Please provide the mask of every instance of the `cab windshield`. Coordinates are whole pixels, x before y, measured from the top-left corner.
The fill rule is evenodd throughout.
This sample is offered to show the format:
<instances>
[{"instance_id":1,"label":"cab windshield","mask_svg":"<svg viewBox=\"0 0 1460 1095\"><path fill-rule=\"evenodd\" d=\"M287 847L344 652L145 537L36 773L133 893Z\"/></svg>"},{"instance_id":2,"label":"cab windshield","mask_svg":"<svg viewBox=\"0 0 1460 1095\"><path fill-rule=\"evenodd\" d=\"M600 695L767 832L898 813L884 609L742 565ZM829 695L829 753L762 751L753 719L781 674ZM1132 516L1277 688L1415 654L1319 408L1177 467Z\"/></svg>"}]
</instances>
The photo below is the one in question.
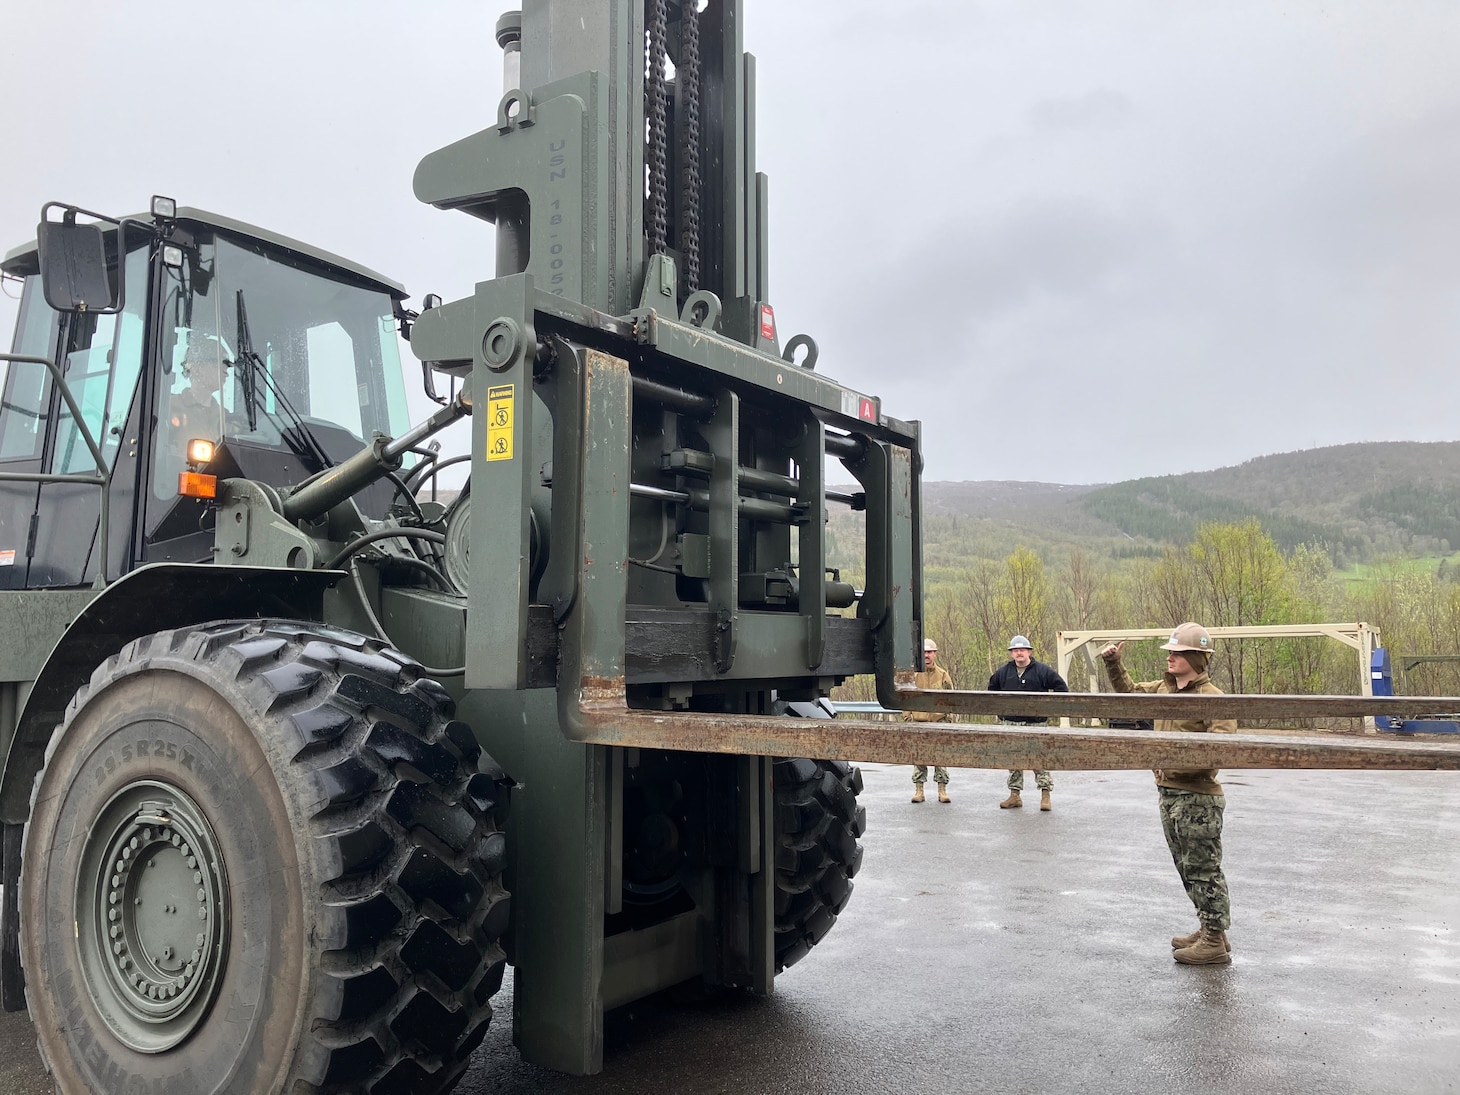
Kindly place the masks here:
<instances>
[{"instance_id":1,"label":"cab windshield","mask_svg":"<svg viewBox=\"0 0 1460 1095\"><path fill-rule=\"evenodd\" d=\"M200 235L180 267L166 269L163 288L158 422L160 459L155 462L153 492L160 499L174 497L188 440L202 438L282 451L297 459L299 478L359 451L376 432L397 435L409 427L391 296L381 289L332 279L300 260L265 250L261 245L220 235Z\"/></svg>"}]
</instances>

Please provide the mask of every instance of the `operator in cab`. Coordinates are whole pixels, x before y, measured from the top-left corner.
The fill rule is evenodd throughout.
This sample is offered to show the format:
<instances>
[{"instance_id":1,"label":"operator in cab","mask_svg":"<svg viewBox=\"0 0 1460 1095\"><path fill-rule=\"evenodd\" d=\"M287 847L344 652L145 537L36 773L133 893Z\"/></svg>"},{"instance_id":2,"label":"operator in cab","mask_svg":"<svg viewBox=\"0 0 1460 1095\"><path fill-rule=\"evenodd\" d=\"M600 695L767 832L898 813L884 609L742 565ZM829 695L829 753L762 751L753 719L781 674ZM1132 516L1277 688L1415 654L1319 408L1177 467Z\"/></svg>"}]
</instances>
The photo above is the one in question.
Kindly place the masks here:
<instances>
[{"instance_id":1,"label":"operator in cab","mask_svg":"<svg viewBox=\"0 0 1460 1095\"><path fill-rule=\"evenodd\" d=\"M221 439L224 409L221 399L226 366L222 358L222 347L215 339L194 339L189 342L181 369L187 382L182 390L172 395L168 407L169 422L176 436L217 441Z\"/></svg>"}]
</instances>

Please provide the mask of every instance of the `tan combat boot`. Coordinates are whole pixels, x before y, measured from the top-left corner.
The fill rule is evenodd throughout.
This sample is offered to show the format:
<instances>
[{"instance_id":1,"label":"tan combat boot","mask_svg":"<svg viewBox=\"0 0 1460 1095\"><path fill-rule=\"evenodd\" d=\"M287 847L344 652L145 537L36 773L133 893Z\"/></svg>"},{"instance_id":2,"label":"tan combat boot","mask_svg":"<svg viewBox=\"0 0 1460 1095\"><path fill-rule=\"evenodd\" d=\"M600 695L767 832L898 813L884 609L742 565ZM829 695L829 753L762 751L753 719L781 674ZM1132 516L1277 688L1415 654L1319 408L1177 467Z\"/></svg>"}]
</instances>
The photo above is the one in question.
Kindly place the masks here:
<instances>
[{"instance_id":1,"label":"tan combat boot","mask_svg":"<svg viewBox=\"0 0 1460 1095\"><path fill-rule=\"evenodd\" d=\"M1178 963L1196 965L1216 965L1231 963L1230 951L1223 931L1203 926L1195 943L1189 946L1175 950L1172 955Z\"/></svg>"},{"instance_id":2,"label":"tan combat boot","mask_svg":"<svg viewBox=\"0 0 1460 1095\"><path fill-rule=\"evenodd\" d=\"M915 790L911 802L917 804L924 802L924 785L920 783L915 785Z\"/></svg>"},{"instance_id":3,"label":"tan combat boot","mask_svg":"<svg viewBox=\"0 0 1460 1095\"><path fill-rule=\"evenodd\" d=\"M1173 950L1180 949L1192 946L1197 942L1201 934L1201 927L1196 931L1187 935L1172 937L1171 944ZM1225 932L1222 935L1224 944L1228 952L1230 952L1230 943L1226 941Z\"/></svg>"},{"instance_id":4,"label":"tan combat boot","mask_svg":"<svg viewBox=\"0 0 1460 1095\"><path fill-rule=\"evenodd\" d=\"M1189 934L1185 935L1176 936L1171 939L1171 946L1173 950L1180 949L1191 946L1197 941L1201 934L1201 927L1199 926L1197 930Z\"/></svg>"},{"instance_id":5,"label":"tan combat boot","mask_svg":"<svg viewBox=\"0 0 1460 1095\"><path fill-rule=\"evenodd\" d=\"M941 782L938 786L938 802L946 804L952 801L947 791L947 785Z\"/></svg>"},{"instance_id":6,"label":"tan combat boot","mask_svg":"<svg viewBox=\"0 0 1460 1095\"><path fill-rule=\"evenodd\" d=\"M1041 795L1040 810L1046 812L1051 811L1052 807L1051 800L1051 792L1048 790L1042 790Z\"/></svg>"},{"instance_id":7,"label":"tan combat boot","mask_svg":"<svg viewBox=\"0 0 1460 1095\"><path fill-rule=\"evenodd\" d=\"M1011 790L1009 796L999 804L1000 809L1020 808L1022 805L1021 793L1017 790Z\"/></svg>"}]
</instances>

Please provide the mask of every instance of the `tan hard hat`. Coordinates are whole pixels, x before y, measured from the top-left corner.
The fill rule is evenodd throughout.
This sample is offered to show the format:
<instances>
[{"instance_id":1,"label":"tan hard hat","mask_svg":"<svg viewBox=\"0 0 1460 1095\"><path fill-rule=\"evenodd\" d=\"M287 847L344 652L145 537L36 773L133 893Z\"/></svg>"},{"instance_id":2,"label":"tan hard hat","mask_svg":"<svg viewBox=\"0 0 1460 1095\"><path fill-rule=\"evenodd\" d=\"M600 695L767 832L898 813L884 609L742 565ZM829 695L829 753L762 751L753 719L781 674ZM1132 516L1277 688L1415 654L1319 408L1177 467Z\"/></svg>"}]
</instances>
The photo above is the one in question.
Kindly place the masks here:
<instances>
[{"instance_id":1,"label":"tan hard hat","mask_svg":"<svg viewBox=\"0 0 1460 1095\"><path fill-rule=\"evenodd\" d=\"M1176 652L1191 651L1210 653L1212 649L1212 640L1207 630L1200 623L1188 622L1180 625L1173 630L1168 643L1162 645L1160 649Z\"/></svg>"},{"instance_id":2,"label":"tan hard hat","mask_svg":"<svg viewBox=\"0 0 1460 1095\"><path fill-rule=\"evenodd\" d=\"M923 643L923 652L935 652L939 649L937 644L932 638L926 638Z\"/></svg>"}]
</instances>

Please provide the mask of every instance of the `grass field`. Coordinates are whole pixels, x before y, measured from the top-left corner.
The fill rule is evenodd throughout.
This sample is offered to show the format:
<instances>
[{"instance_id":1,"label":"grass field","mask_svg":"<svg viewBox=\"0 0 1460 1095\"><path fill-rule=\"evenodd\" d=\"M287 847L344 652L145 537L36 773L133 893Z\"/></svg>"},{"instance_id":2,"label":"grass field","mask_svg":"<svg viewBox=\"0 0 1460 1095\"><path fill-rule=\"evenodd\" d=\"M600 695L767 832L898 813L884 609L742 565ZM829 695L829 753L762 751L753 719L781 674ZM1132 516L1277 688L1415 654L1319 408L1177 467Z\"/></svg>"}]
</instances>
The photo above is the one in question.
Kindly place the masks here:
<instances>
[{"instance_id":1,"label":"grass field","mask_svg":"<svg viewBox=\"0 0 1460 1095\"><path fill-rule=\"evenodd\" d=\"M1460 552L1444 555L1419 556L1411 559L1388 559L1374 563L1362 563L1334 572L1335 577L1346 582L1361 582L1393 577L1400 573L1436 573L1443 564L1447 571L1460 567Z\"/></svg>"}]
</instances>

